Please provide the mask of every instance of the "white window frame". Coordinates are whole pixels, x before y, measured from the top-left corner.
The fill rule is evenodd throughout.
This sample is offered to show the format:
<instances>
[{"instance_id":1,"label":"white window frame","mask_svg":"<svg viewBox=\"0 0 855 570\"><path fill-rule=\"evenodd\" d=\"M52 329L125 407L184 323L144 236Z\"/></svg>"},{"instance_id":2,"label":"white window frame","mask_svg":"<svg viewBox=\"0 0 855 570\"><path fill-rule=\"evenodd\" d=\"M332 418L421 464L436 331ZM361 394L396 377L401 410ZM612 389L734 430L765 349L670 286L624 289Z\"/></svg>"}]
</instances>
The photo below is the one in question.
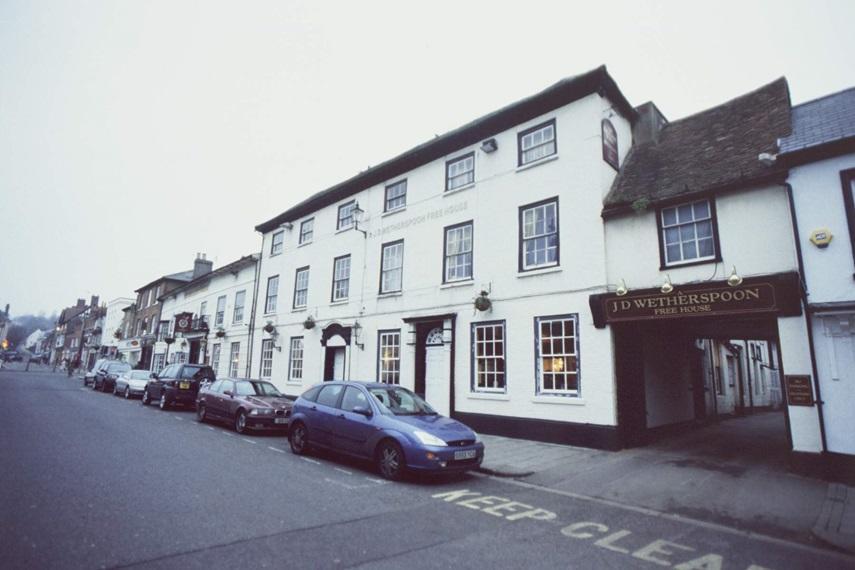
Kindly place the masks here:
<instances>
[{"instance_id":1,"label":"white window frame","mask_svg":"<svg viewBox=\"0 0 855 570\"><path fill-rule=\"evenodd\" d=\"M346 301L349 296L349 284L351 272L351 256L348 254L334 259L332 288L331 297L332 302Z\"/></svg>"},{"instance_id":2,"label":"white window frame","mask_svg":"<svg viewBox=\"0 0 855 570\"><path fill-rule=\"evenodd\" d=\"M235 296L233 312L233 319L232 324L240 324L243 322L244 310L246 299L246 290L236 291Z\"/></svg>"},{"instance_id":3,"label":"white window frame","mask_svg":"<svg viewBox=\"0 0 855 570\"><path fill-rule=\"evenodd\" d=\"M260 379L266 380L270 380L272 377L273 353L273 339L263 339L261 346L261 362L259 375Z\"/></svg>"},{"instance_id":4,"label":"white window frame","mask_svg":"<svg viewBox=\"0 0 855 570\"><path fill-rule=\"evenodd\" d=\"M384 193L384 212L389 212L399 210L406 207L407 191L407 178L388 185L386 185Z\"/></svg>"},{"instance_id":5,"label":"white window frame","mask_svg":"<svg viewBox=\"0 0 855 570\"><path fill-rule=\"evenodd\" d=\"M401 343L401 332L399 328L392 330L382 330L378 331L378 359L377 366L379 382L396 385L400 384L400 365Z\"/></svg>"},{"instance_id":6,"label":"white window frame","mask_svg":"<svg viewBox=\"0 0 855 570\"><path fill-rule=\"evenodd\" d=\"M337 222L336 227L337 231L351 228L354 224L353 211L356 205L356 200L351 200L338 206L337 213ZM347 212L343 217L343 212Z\"/></svg>"},{"instance_id":7,"label":"white window frame","mask_svg":"<svg viewBox=\"0 0 855 570\"><path fill-rule=\"evenodd\" d=\"M503 319L499 321L480 322L471 324L471 390L475 392L496 393L507 393L507 344L506 323ZM496 331L501 331L502 339L496 339ZM501 347L501 354L496 354L497 342ZM486 333L489 329L491 339ZM480 331L484 331L484 335L479 335ZM482 361L484 363L483 370L481 365Z\"/></svg>"},{"instance_id":8,"label":"white window frame","mask_svg":"<svg viewBox=\"0 0 855 570\"><path fill-rule=\"evenodd\" d=\"M467 154L450 160L446 162L446 180L445 191L451 191L474 183L475 159L475 153L471 152Z\"/></svg>"},{"instance_id":9,"label":"white window frame","mask_svg":"<svg viewBox=\"0 0 855 570\"><path fill-rule=\"evenodd\" d=\"M403 270L404 240L396 240L398 241L381 244L381 265L379 293L383 294L401 292L403 283ZM393 280L395 275L397 275L397 288ZM393 265L396 261L398 265Z\"/></svg>"},{"instance_id":10,"label":"white window frame","mask_svg":"<svg viewBox=\"0 0 855 570\"><path fill-rule=\"evenodd\" d=\"M277 308L278 297L279 275L273 275L268 278L266 291L265 304L265 309L264 313L268 314L276 312ZM275 284L271 292L271 283Z\"/></svg>"},{"instance_id":11,"label":"white window frame","mask_svg":"<svg viewBox=\"0 0 855 570\"><path fill-rule=\"evenodd\" d=\"M474 228L472 220L443 228L444 229L443 283L448 283L471 280L473 279L474 259ZM454 269L456 274L458 269L467 267L466 263L461 264L456 262L458 259L468 255L468 274L462 276L457 274L450 276L450 270ZM468 249L461 250L457 247L453 248L458 251L450 252L451 248L467 241L469 245ZM455 232L463 232L459 237L454 237ZM465 235L468 229L468 239Z\"/></svg>"},{"instance_id":12,"label":"white window frame","mask_svg":"<svg viewBox=\"0 0 855 570\"><path fill-rule=\"evenodd\" d=\"M271 251L270 253L271 257L281 254L284 248L284 229L273 233L271 243Z\"/></svg>"},{"instance_id":13,"label":"white window frame","mask_svg":"<svg viewBox=\"0 0 855 570\"><path fill-rule=\"evenodd\" d=\"M557 154L557 131L555 121L556 120L552 119L518 133L518 166L523 166L537 162Z\"/></svg>"},{"instance_id":14,"label":"white window frame","mask_svg":"<svg viewBox=\"0 0 855 570\"><path fill-rule=\"evenodd\" d=\"M310 274L310 265L296 269L295 276L293 297L292 306L293 309L298 309L307 307L308 299L308 293Z\"/></svg>"},{"instance_id":15,"label":"white window frame","mask_svg":"<svg viewBox=\"0 0 855 570\"><path fill-rule=\"evenodd\" d=\"M304 348L304 339L302 336L290 337L289 350L289 365L288 380L291 382L302 382L303 374Z\"/></svg>"},{"instance_id":16,"label":"white window frame","mask_svg":"<svg viewBox=\"0 0 855 570\"><path fill-rule=\"evenodd\" d=\"M240 342L232 342L230 346L229 365L229 372L228 376L232 378L237 378L238 376L240 360Z\"/></svg>"},{"instance_id":17,"label":"white window frame","mask_svg":"<svg viewBox=\"0 0 855 570\"><path fill-rule=\"evenodd\" d=\"M214 326L224 326L227 295L222 295L217 298L217 305L215 315L215 321Z\"/></svg>"},{"instance_id":18,"label":"white window frame","mask_svg":"<svg viewBox=\"0 0 855 570\"><path fill-rule=\"evenodd\" d=\"M219 376L219 369L222 343L213 343L211 351L211 366L216 376Z\"/></svg>"},{"instance_id":19,"label":"white window frame","mask_svg":"<svg viewBox=\"0 0 855 570\"><path fill-rule=\"evenodd\" d=\"M559 207L558 197L556 197L520 207L519 226L520 241L519 246L519 257L520 271L525 271L556 266L560 265L560 240ZM529 265L527 257L527 246L530 242L534 244L535 260ZM554 213L554 229L548 231L547 226L548 214L551 208ZM543 212L543 232L537 229L539 212ZM537 252L544 252L545 259L542 263L537 262ZM548 260L550 250L554 250L554 260ZM550 245L550 236L554 236L554 245ZM545 247L538 247L541 243Z\"/></svg>"},{"instance_id":20,"label":"white window frame","mask_svg":"<svg viewBox=\"0 0 855 570\"><path fill-rule=\"evenodd\" d=\"M580 394L581 384L579 342L579 323L578 314L567 314L563 315L534 317L535 333L535 351L536 393L540 395L571 396L577 398ZM556 334L553 330L555 323L560 323L561 330ZM575 388L567 388L572 377L575 377ZM570 369L570 361L575 362L575 367ZM544 336L544 324L549 328ZM547 387L547 380L551 380L551 387ZM551 379L546 378L547 373L553 375ZM559 388L559 377L563 387ZM562 370L554 370L560 366Z\"/></svg>"},{"instance_id":21,"label":"white window frame","mask_svg":"<svg viewBox=\"0 0 855 570\"><path fill-rule=\"evenodd\" d=\"M313 235L314 217L302 221L300 225L298 244L299 245L310 243L313 241Z\"/></svg>"},{"instance_id":22,"label":"white window frame","mask_svg":"<svg viewBox=\"0 0 855 570\"><path fill-rule=\"evenodd\" d=\"M712 199L703 199L661 208L659 215L660 236L663 265L667 267L698 263L717 259L716 220ZM712 247L712 255L700 256L700 241L708 241ZM701 224L709 224L709 236L698 237L698 229ZM670 259L669 246L678 246L680 257L674 260ZM696 256L688 259L685 256L687 244L693 244ZM707 211L706 216L698 216L696 207L705 203ZM682 208L690 207L691 219L685 219L681 213ZM668 235L671 231L676 232L677 241L669 243ZM666 224L666 214L673 212L674 222ZM691 229L692 236L687 239L683 232L687 229Z\"/></svg>"}]
</instances>

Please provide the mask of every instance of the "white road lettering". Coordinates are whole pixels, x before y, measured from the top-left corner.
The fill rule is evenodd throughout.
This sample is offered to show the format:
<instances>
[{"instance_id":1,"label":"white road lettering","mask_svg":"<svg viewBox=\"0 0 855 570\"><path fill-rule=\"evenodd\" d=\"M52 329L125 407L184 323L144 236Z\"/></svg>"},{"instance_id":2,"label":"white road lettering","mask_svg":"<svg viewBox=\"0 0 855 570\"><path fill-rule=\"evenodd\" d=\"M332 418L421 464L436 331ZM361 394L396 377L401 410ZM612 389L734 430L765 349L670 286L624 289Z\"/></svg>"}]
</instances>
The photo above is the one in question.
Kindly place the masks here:
<instances>
[{"instance_id":1,"label":"white road lettering","mask_svg":"<svg viewBox=\"0 0 855 570\"><path fill-rule=\"evenodd\" d=\"M484 496L479 493L466 490L460 490L433 495L433 498L442 499L447 502L452 502L470 509L482 511L494 516L503 517L507 520L512 521L527 519L546 521L553 520L558 516L553 512L496 496ZM503 508L513 513L506 516L498 512ZM465 497L469 497L461 502L457 500Z\"/></svg>"},{"instance_id":2,"label":"white road lettering","mask_svg":"<svg viewBox=\"0 0 855 570\"><path fill-rule=\"evenodd\" d=\"M679 564L674 567L677 570L721 570L723 562L723 557L717 554L708 554L699 558ZM752 564L751 569L760 568L753 565Z\"/></svg>"},{"instance_id":3,"label":"white road lettering","mask_svg":"<svg viewBox=\"0 0 855 570\"><path fill-rule=\"evenodd\" d=\"M561 533L567 536L579 539L586 539L595 536L589 532L580 532L581 529L586 528L592 528L597 530L598 532L603 533L608 532L608 527L599 523L587 522L579 522L567 526L561 529Z\"/></svg>"},{"instance_id":4,"label":"white road lettering","mask_svg":"<svg viewBox=\"0 0 855 570\"><path fill-rule=\"evenodd\" d=\"M632 556L643 560L664 566L671 566L671 562L659 556L667 557L676 554L675 550L693 551L696 549L665 540L656 540L646 546L634 552Z\"/></svg>"},{"instance_id":5,"label":"white road lettering","mask_svg":"<svg viewBox=\"0 0 855 570\"><path fill-rule=\"evenodd\" d=\"M628 549L615 545L616 542L627 536L632 534L631 531L624 530L620 530L609 535L595 542L594 545L616 552L627 554L631 551Z\"/></svg>"}]
</instances>

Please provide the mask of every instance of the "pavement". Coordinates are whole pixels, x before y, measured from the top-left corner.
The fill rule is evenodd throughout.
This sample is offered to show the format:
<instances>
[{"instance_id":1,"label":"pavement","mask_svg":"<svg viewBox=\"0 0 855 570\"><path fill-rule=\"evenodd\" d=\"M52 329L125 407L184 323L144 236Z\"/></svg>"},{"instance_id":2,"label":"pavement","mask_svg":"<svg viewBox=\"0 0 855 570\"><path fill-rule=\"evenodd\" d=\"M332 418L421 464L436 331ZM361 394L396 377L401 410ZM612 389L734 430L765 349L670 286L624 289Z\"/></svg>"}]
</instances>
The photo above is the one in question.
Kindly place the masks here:
<instances>
[{"instance_id":1,"label":"pavement","mask_svg":"<svg viewBox=\"0 0 855 570\"><path fill-rule=\"evenodd\" d=\"M703 520L734 526L745 530L810 544L821 542L855 554L855 459L797 454L788 451L783 412L761 412L752 415L727 419L643 447L612 452L482 434L486 449L482 470L486 474L525 481L530 484Z\"/></svg>"}]
</instances>

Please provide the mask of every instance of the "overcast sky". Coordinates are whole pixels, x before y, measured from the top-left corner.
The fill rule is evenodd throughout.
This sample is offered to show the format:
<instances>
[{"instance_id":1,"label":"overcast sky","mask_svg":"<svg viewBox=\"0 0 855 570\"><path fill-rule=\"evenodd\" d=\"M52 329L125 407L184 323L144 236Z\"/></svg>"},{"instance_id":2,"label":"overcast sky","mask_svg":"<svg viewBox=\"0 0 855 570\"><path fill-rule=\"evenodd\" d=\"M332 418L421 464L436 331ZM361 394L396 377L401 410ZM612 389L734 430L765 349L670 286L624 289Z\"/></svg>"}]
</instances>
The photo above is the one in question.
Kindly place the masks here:
<instances>
[{"instance_id":1,"label":"overcast sky","mask_svg":"<svg viewBox=\"0 0 855 570\"><path fill-rule=\"evenodd\" d=\"M855 85L855 1L826 2L535 2L360 2L84 1L2 0L0 6L0 305L11 302L13 314L56 310L96 293L104 300L126 295L161 275L190 269L196 252L206 252L216 267L261 248L254 227L308 196L448 130L571 76L605 64L633 106L653 99L669 119L680 118L739 95L783 75L788 78L794 104Z\"/></svg>"}]
</instances>

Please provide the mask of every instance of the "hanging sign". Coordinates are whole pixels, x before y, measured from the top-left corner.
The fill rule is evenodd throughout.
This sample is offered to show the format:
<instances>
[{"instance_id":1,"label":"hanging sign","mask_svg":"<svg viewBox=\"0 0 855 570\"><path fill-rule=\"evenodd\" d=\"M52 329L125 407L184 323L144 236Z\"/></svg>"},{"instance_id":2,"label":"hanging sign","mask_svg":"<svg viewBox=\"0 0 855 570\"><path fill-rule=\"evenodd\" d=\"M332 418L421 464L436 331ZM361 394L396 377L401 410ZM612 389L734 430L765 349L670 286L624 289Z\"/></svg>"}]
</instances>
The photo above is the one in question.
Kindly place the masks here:
<instances>
[{"instance_id":1,"label":"hanging sign","mask_svg":"<svg viewBox=\"0 0 855 570\"><path fill-rule=\"evenodd\" d=\"M175 320L175 332L188 333L192 331L192 318L193 314L188 312L184 312L176 315Z\"/></svg>"},{"instance_id":2,"label":"hanging sign","mask_svg":"<svg viewBox=\"0 0 855 570\"><path fill-rule=\"evenodd\" d=\"M603 160L617 170L619 169L618 138L616 130L611 122L607 119L603 119L601 126L602 128L602 150Z\"/></svg>"},{"instance_id":3,"label":"hanging sign","mask_svg":"<svg viewBox=\"0 0 855 570\"><path fill-rule=\"evenodd\" d=\"M814 406L814 400L812 390L811 377L808 375L785 375L785 381L787 394L788 404L794 406Z\"/></svg>"}]
</instances>

